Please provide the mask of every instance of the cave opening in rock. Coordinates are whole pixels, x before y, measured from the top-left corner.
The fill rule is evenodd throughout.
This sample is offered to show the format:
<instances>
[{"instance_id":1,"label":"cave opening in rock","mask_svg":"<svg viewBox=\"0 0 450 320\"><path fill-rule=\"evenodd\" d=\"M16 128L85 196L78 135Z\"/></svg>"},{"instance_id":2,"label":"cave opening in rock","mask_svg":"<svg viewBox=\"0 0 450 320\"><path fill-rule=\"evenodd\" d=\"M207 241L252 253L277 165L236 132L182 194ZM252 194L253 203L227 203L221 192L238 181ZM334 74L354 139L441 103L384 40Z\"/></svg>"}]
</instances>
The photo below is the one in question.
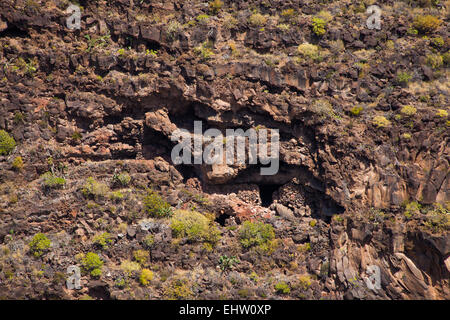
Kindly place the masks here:
<instances>
[{"instance_id":1,"label":"cave opening in rock","mask_svg":"<svg viewBox=\"0 0 450 320\"><path fill-rule=\"evenodd\" d=\"M273 196L274 192L278 190L281 186L282 185L272 184L268 184L264 185L259 185L259 189L261 201L263 207L268 207L272 204L273 200Z\"/></svg>"},{"instance_id":2,"label":"cave opening in rock","mask_svg":"<svg viewBox=\"0 0 450 320\"><path fill-rule=\"evenodd\" d=\"M226 220L231 216L229 215L224 213L220 215L214 220L222 226L226 226Z\"/></svg>"}]
</instances>

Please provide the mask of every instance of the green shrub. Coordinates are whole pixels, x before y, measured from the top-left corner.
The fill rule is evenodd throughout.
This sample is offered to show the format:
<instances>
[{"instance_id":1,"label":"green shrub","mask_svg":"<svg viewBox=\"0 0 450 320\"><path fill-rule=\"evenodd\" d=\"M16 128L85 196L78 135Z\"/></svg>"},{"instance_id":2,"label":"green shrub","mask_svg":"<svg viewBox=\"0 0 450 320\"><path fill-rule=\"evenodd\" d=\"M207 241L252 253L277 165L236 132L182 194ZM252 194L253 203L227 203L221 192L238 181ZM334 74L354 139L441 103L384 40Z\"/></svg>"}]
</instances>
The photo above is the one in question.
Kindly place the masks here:
<instances>
[{"instance_id":1,"label":"green shrub","mask_svg":"<svg viewBox=\"0 0 450 320\"><path fill-rule=\"evenodd\" d=\"M202 60L207 60L214 56L214 52L212 49L212 45L208 40L201 45L195 48L194 49L194 53L198 55L199 55Z\"/></svg>"},{"instance_id":2,"label":"green shrub","mask_svg":"<svg viewBox=\"0 0 450 320\"><path fill-rule=\"evenodd\" d=\"M427 33L431 33L438 29L442 22L440 19L434 16L430 15L427 15L423 16L418 16L414 19L413 26L416 29L420 32L425 34Z\"/></svg>"},{"instance_id":3,"label":"green shrub","mask_svg":"<svg viewBox=\"0 0 450 320\"><path fill-rule=\"evenodd\" d=\"M149 257L149 252L145 250L136 250L133 252L133 256L137 263L138 263L141 265L145 265Z\"/></svg>"},{"instance_id":4,"label":"green shrub","mask_svg":"<svg viewBox=\"0 0 450 320\"><path fill-rule=\"evenodd\" d=\"M304 290L306 290L310 287L312 283L311 284L311 279L309 275L303 275L299 276L299 287Z\"/></svg>"},{"instance_id":5,"label":"green shrub","mask_svg":"<svg viewBox=\"0 0 450 320\"><path fill-rule=\"evenodd\" d=\"M148 269L143 269L139 278L140 283L144 286L147 286L152 279L153 279L154 275L152 271Z\"/></svg>"},{"instance_id":6,"label":"green shrub","mask_svg":"<svg viewBox=\"0 0 450 320\"><path fill-rule=\"evenodd\" d=\"M245 248L249 248L257 246L263 249L267 249L271 241L274 240L275 236L274 230L272 226L268 224L264 224L263 222L255 222L245 221L239 230L239 238L241 245Z\"/></svg>"},{"instance_id":7,"label":"green shrub","mask_svg":"<svg viewBox=\"0 0 450 320\"><path fill-rule=\"evenodd\" d=\"M221 0L214 0L210 2L209 3L210 12L215 15L217 15L220 11L222 8L224 4Z\"/></svg>"},{"instance_id":8,"label":"green shrub","mask_svg":"<svg viewBox=\"0 0 450 320\"><path fill-rule=\"evenodd\" d=\"M94 237L94 243L104 249L108 247L113 241L111 233L105 232Z\"/></svg>"},{"instance_id":9,"label":"green shrub","mask_svg":"<svg viewBox=\"0 0 450 320\"><path fill-rule=\"evenodd\" d=\"M297 51L298 49L299 54L310 59L314 60L318 59L319 55L319 47L315 45L308 43L303 43L299 45Z\"/></svg>"},{"instance_id":10,"label":"green shrub","mask_svg":"<svg viewBox=\"0 0 450 320\"><path fill-rule=\"evenodd\" d=\"M236 264L240 263L239 259L234 256L229 257L226 255L224 255L219 258L219 266L222 272L224 272L233 268L234 264Z\"/></svg>"},{"instance_id":11,"label":"green shrub","mask_svg":"<svg viewBox=\"0 0 450 320\"><path fill-rule=\"evenodd\" d=\"M126 260L121 263L121 269L129 276L130 276L134 273L132 272L137 272L141 270L141 269L140 265L137 262Z\"/></svg>"},{"instance_id":12,"label":"green shrub","mask_svg":"<svg viewBox=\"0 0 450 320\"><path fill-rule=\"evenodd\" d=\"M97 254L92 252L88 252L83 258L81 263L84 271L88 273L92 276L96 278L101 276L101 269L103 265L103 262Z\"/></svg>"},{"instance_id":13,"label":"green shrub","mask_svg":"<svg viewBox=\"0 0 450 320\"><path fill-rule=\"evenodd\" d=\"M190 241L195 242L208 242L215 245L220 238L220 232L214 224L214 221L212 217L208 217L196 211L177 210L171 219L171 226L174 237L179 238L186 238Z\"/></svg>"},{"instance_id":14,"label":"green shrub","mask_svg":"<svg viewBox=\"0 0 450 320\"><path fill-rule=\"evenodd\" d=\"M404 213L405 217L406 217L409 219L416 215L420 214L420 211L422 207L418 202L411 202L407 204L406 204Z\"/></svg>"},{"instance_id":15,"label":"green shrub","mask_svg":"<svg viewBox=\"0 0 450 320\"><path fill-rule=\"evenodd\" d=\"M450 205L447 201L447 205L446 209L442 204L437 203L433 205L433 209L427 213L427 220L424 225L429 228L433 233L447 232L450 228L450 211L449 209Z\"/></svg>"},{"instance_id":16,"label":"green shrub","mask_svg":"<svg viewBox=\"0 0 450 320\"><path fill-rule=\"evenodd\" d=\"M153 190L149 190L143 200L144 210L148 216L159 218L169 217L173 214L171 206L165 201L155 192Z\"/></svg>"},{"instance_id":17,"label":"green shrub","mask_svg":"<svg viewBox=\"0 0 450 320\"><path fill-rule=\"evenodd\" d=\"M6 131L2 130L0 130L0 155L8 155L12 152L16 145L16 143L13 137L10 136Z\"/></svg>"},{"instance_id":18,"label":"green shrub","mask_svg":"<svg viewBox=\"0 0 450 320\"><path fill-rule=\"evenodd\" d=\"M401 85L405 85L406 84L411 80L412 76L411 74L405 71L399 71L397 74L396 78L396 82Z\"/></svg>"},{"instance_id":19,"label":"green shrub","mask_svg":"<svg viewBox=\"0 0 450 320\"><path fill-rule=\"evenodd\" d=\"M410 105L406 105L402 107L401 112L403 114L407 116L411 116L415 114L416 114L417 110L416 108Z\"/></svg>"},{"instance_id":20,"label":"green shrub","mask_svg":"<svg viewBox=\"0 0 450 320\"><path fill-rule=\"evenodd\" d=\"M439 36L439 37L432 38L431 41L430 39L432 45L439 48L444 46L445 43L444 42L443 38Z\"/></svg>"},{"instance_id":21,"label":"green shrub","mask_svg":"<svg viewBox=\"0 0 450 320\"><path fill-rule=\"evenodd\" d=\"M391 123L390 121L383 116L375 116L373 119L372 123L377 127L380 128L389 126Z\"/></svg>"},{"instance_id":22,"label":"green shrub","mask_svg":"<svg viewBox=\"0 0 450 320\"><path fill-rule=\"evenodd\" d=\"M19 157L15 157L12 163L12 168L18 171L23 169L24 165L23 160L21 156L17 156Z\"/></svg>"},{"instance_id":23,"label":"green shrub","mask_svg":"<svg viewBox=\"0 0 450 320\"><path fill-rule=\"evenodd\" d=\"M325 34L326 30L325 29L326 23L323 19L318 17L314 17L312 21L312 27L313 31L317 36L321 36Z\"/></svg>"},{"instance_id":24,"label":"green shrub","mask_svg":"<svg viewBox=\"0 0 450 320\"><path fill-rule=\"evenodd\" d=\"M249 20L250 24L256 27L259 27L265 25L267 22L267 17L259 13L254 13L250 16Z\"/></svg>"},{"instance_id":25,"label":"green shrub","mask_svg":"<svg viewBox=\"0 0 450 320\"><path fill-rule=\"evenodd\" d=\"M190 284L188 280L184 278L179 278L171 280L164 289L164 294L167 299L172 300L185 300L191 297L193 293L191 289L190 288Z\"/></svg>"},{"instance_id":26,"label":"green shrub","mask_svg":"<svg viewBox=\"0 0 450 320\"><path fill-rule=\"evenodd\" d=\"M288 284L286 282L282 281L280 282L279 282L275 285L275 289L278 293L283 294L289 294L290 292L290 288Z\"/></svg>"},{"instance_id":27,"label":"green shrub","mask_svg":"<svg viewBox=\"0 0 450 320\"><path fill-rule=\"evenodd\" d=\"M109 188L106 184L96 181L93 177L89 177L83 187L81 191L84 197L87 198L91 197L96 198L105 196L109 190Z\"/></svg>"},{"instance_id":28,"label":"green shrub","mask_svg":"<svg viewBox=\"0 0 450 320\"><path fill-rule=\"evenodd\" d=\"M438 69L438 68L442 67L443 63L443 58L439 53L437 54L430 54L426 56L426 61L427 65L428 65L434 69Z\"/></svg>"},{"instance_id":29,"label":"green shrub","mask_svg":"<svg viewBox=\"0 0 450 320\"><path fill-rule=\"evenodd\" d=\"M116 172L113 176L113 183L117 185L125 187L126 186L128 186L131 181L131 178L129 174L125 172L124 173L116 174Z\"/></svg>"},{"instance_id":30,"label":"green shrub","mask_svg":"<svg viewBox=\"0 0 450 320\"><path fill-rule=\"evenodd\" d=\"M442 55L443 61L443 62L446 66L450 65L450 51L448 51Z\"/></svg>"},{"instance_id":31,"label":"green shrub","mask_svg":"<svg viewBox=\"0 0 450 320\"><path fill-rule=\"evenodd\" d=\"M356 106L354 107L350 110L350 112L351 114L356 117L357 116L359 116L361 112L363 109L364 108L360 106Z\"/></svg>"},{"instance_id":32,"label":"green shrub","mask_svg":"<svg viewBox=\"0 0 450 320\"><path fill-rule=\"evenodd\" d=\"M29 244L30 251L35 257L39 257L41 256L50 248L51 242L43 233L37 233Z\"/></svg>"},{"instance_id":33,"label":"green shrub","mask_svg":"<svg viewBox=\"0 0 450 320\"><path fill-rule=\"evenodd\" d=\"M65 179L61 177L57 177L56 175L49 171L41 175L42 183L43 187L47 189L56 189L61 188L65 185L66 181Z\"/></svg>"},{"instance_id":34,"label":"green shrub","mask_svg":"<svg viewBox=\"0 0 450 320\"><path fill-rule=\"evenodd\" d=\"M446 118L448 116L448 112L446 110L442 109L438 109L437 114L436 112L436 116L438 116L442 118Z\"/></svg>"},{"instance_id":35,"label":"green shrub","mask_svg":"<svg viewBox=\"0 0 450 320\"><path fill-rule=\"evenodd\" d=\"M309 224L311 227L315 227L317 223L317 220L314 219L310 221Z\"/></svg>"}]
</instances>

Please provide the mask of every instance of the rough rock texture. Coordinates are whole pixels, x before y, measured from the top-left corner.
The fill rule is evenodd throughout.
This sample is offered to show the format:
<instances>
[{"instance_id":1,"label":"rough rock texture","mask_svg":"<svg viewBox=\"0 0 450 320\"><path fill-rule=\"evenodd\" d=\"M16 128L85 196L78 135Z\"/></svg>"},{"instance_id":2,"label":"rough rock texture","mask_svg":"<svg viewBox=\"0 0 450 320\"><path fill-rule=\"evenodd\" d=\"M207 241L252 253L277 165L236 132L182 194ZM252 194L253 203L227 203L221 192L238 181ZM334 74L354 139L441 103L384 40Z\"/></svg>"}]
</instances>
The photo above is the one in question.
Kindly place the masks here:
<instances>
[{"instance_id":1,"label":"rough rock texture","mask_svg":"<svg viewBox=\"0 0 450 320\"><path fill-rule=\"evenodd\" d=\"M81 30L69 30L66 26L68 0L5 0L0 3L0 126L14 138L18 146L9 154L0 155L0 298L9 299L150 299L173 298L220 299L449 299L450 252L449 235L450 183L449 156L449 2L434 7L426 1L379 1L383 14L381 31L365 27L367 2L337 1L223 1L220 10L213 12L208 1L154 0L79 1L82 8ZM261 176L259 165L173 165L171 133L182 128L193 134L194 121L202 121L203 129L278 129L280 133L280 171L274 176ZM222 238L213 246L174 235L170 219L147 217L143 200L150 187L173 208L212 213ZM238 241L242 224L246 220L267 222L276 230L271 250L247 249ZM65 283L67 266L80 264L81 253L96 252L104 263L100 278L83 273L81 290L67 290ZM428 14L441 18L440 26L425 36L412 30L415 16ZM29 243L36 233L45 233L52 245L40 258L30 254ZM310 22L322 10L332 15L323 36L315 35ZM137 270L128 271L121 263L133 260L134 250L146 250L151 255ZM62 188L49 188L41 175L49 171L66 180ZM307 58L297 47L306 42L319 46L319 55ZM380 287L373 289L367 283L372 265L380 268ZM90 176L103 185L93 197L82 191ZM94 237L106 231L113 237L107 246L99 249ZM148 286L139 282L140 268L151 269L154 275ZM240 262L221 270L221 258L235 256ZM118 185L115 174L126 172L132 180L125 185ZM284 293L275 288L284 281L291 289ZM373 121L380 116L389 121L382 126ZM150 248L144 243L149 234L155 242ZM410 75L409 81L399 81L402 71ZM24 167L12 164L20 155ZM407 114L405 106L414 106L415 112Z\"/></svg>"}]
</instances>

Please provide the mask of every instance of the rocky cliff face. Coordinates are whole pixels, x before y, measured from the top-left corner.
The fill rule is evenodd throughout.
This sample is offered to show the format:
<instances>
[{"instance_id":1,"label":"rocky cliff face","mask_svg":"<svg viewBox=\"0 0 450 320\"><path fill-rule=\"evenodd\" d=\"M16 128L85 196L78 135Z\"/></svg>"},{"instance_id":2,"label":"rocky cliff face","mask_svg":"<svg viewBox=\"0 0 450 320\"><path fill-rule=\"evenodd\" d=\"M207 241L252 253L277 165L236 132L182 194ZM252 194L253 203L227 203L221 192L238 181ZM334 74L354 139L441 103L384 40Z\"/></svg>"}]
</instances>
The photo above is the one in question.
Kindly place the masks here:
<instances>
[{"instance_id":1,"label":"rocky cliff face","mask_svg":"<svg viewBox=\"0 0 450 320\"><path fill-rule=\"evenodd\" d=\"M380 1L382 29L368 29L366 9L372 2L330 1L155 1L149 0L81 1L81 29L67 28L69 0L3 0L0 4L0 127L15 143L0 142L0 298L39 299L61 298L134 299L186 298L203 299L449 299L449 288L449 116L449 2L436 5L426 1ZM204 129L278 129L280 134L280 168L276 175L262 176L258 165L176 165L171 161L172 133L181 128L193 134L194 121L201 121ZM72 265L82 268L81 290L66 289L67 267ZM191 230L188 224L209 219L204 233ZM89 251L99 256L99 268L87 259ZM182 220L190 211L199 221Z\"/></svg>"}]
</instances>

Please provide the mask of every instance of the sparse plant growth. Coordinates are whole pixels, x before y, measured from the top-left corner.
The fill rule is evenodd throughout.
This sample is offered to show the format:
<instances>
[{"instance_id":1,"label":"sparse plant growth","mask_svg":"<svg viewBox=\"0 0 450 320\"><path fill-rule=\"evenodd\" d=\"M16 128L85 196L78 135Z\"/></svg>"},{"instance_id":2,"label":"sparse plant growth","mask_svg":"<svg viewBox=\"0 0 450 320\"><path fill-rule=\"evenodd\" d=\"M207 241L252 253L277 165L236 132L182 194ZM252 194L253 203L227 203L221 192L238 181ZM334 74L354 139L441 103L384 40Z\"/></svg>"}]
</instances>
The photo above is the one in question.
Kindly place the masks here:
<instances>
[{"instance_id":1,"label":"sparse plant growth","mask_svg":"<svg viewBox=\"0 0 450 320\"><path fill-rule=\"evenodd\" d=\"M193 293L189 285L189 281L187 279L183 278L176 278L172 280L165 286L164 293L165 297L170 300L182 300L189 299L192 295Z\"/></svg>"},{"instance_id":2,"label":"sparse plant growth","mask_svg":"<svg viewBox=\"0 0 450 320\"><path fill-rule=\"evenodd\" d=\"M372 122L376 127L381 128L390 126L391 122L383 116L375 116Z\"/></svg>"},{"instance_id":3,"label":"sparse plant growth","mask_svg":"<svg viewBox=\"0 0 450 320\"><path fill-rule=\"evenodd\" d=\"M47 238L45 234L41 233L37 233L33 238L29 244L30 252L36 257L40 257L46 252L47 252L51 245L51 241Z\"/></svg>"},{"instance_id":4,"label":"sparse plant growth","mask_svg":"<svg viewBox=\"0 0 450 320\"><path fill-rule=\"evenodd\" d=\"M416 29L420 32L424 34L432 33L433 32L440 27L442 21L438 18L434 16L430 15L427 15L423 16L418 16L414 19L413 26Z\"/></svg>"},{"instance_id":5,"label":"sparse plant growth","mask_svg":"<svg viewBox=\"0 0 450 320\"><path fill-rule=\"evenodd\" d=\"M97 254L92 252L88 252L82 259L81 263L84 271L89 274L93 277L95 278L100 277L102 273L101 269L103 265L103 262Z\"/></svg>"},{"instance_id":6,"label":"sparse plant growth","mask_svg":"<svg viewBox=\"0 0 450 320\"><path fill-rule=\"evenodd\" d=\"M6 131L2 130L0 130L0 156L3 155L7 155L11 153L14 149L16 145L16 143L13 137L10 136Z\"/></svg>"},{"instance_id":7,"label":"sparse plant growth","mask_svg":"<svg viewBox=\"0 0 450 320\"><path fill-rule=\"evenodd\" d=\"M113 184L117 185L118 186L124 187L128 186L131 181L131 178L129 174L125 172L119 173L121 174L114 173L112 180L113 180Z\"/></svg>"},{"instance_id":8,"label":"sparse plant growth","mask_svg":"<svg viewBox=\"0 0 450 320\"><path fill-rule=\"evenodd\" d=\"M82 193L85 198L93 198L97 199L98 198L103 197L109 192L109 188L106 184L96 181L93 177L89 177L84 185L81 190Z\"/></svg>"},{"instance_id":9,"label":"sparse plant growth","mask_svg":"<svg viewBox=\"0 0 450 320\"><path fill-rule=\"evenodd\" d=\"M275 235L273 227L271 225L260 222L255 222L245 221L242 225L239 230L239 239L242 246L247 249L254 247L258 247L264 251L270 250L272 241L275 239Z\"/></svg>"},{"instance_id":10,"label":"sparse plant growth","mask_svg":"<svg viewBox=\"0 0 450 320\"><path fill-rule=\"evenodd\" d=\"M260 27L264 26L267 22L267 17L259 13L255 12L250 16L249 21L250 24L255 27Z\"/></svg>"},{"instance_id":11,"label":"sparse plant growth","mask_svg":"<svg viewBox=\"0 0 450 320\"><path fill-rule=\"evenodd\" d=\"M140 283L144 286L147 286L152 279L153 279L154 275L152 271L148 269L142 269L141 274L139 278Z\"/></svg>"},{"instance_id":12,"label":"sparse plant growth","mask_svg":"<svg viewBox=\"0 0 450 320\"><path fill-rule=\"evenodd\" d=\"M439 69L443 64L443 57L439 54L430 54L426 56L426 61L427 65L434 69Z\"/></svg>"},{"instance_id":13,"label":"sparse plant growth","mask_svg":"<svg viewBox=\"0 0 450 320\"><path fill-rule=\"evenodd\" d=\"M113 241L111 233L105 232L94 237L93 241L95 244L103 249L106 249Z\"/></svg>"},{"instance_id":14,"label":"sparse plant growth","mask_svg":"<svg viewBox=\"0 0 450 320\"><path fill-rule=\"evenodd\" d=\"M41 176L42 184L42 186L46 189L59 189L63 187L66 183L66 181L64 178L56 176L53 172L48 171Z\"/></svg>"},{"instance_id":15,"label":"sparse plant growth","mask_svg":"<svg viewBox=\"0 0 450 320\"><path fill-rule=\"evenodd\" d=\"M148 216L158 218L162 218L169 217L173 214L171 206L159 196L156 192L152 190L148 190L146 195L143 200L144 207L144 211Z\"/></svg>"},{"instance_id":16,"label":"sparse plant growth","mask_svg":"<svg viewBox=\"0 0 450 320\"><path fill-rule=\"evenodd\" d=\"M12 163L12 168L17 171L19 171L23 169L24 168L24 164L23 160L21 156L17 156L19 157L15 157Z\"/></svg>"},{"instance_id":17,"label":"sparse plant growth","mask_svg":"<svg viewBox=\"0 0 450 320\"><path fill-rule=\"evenodd\" d=\"M171 219L171 227L174 236L178 238L187 238L188 241L195 242L208 242L215 245L220 238L220 232L214 224L214 220L213 216L206 216L196 211L177 210Z\"/></svg>"},{"instance_id":18,"label":"sparse plant growth","mask_svg":"<svg viewBox=\"0 0 450 320\"><path fill-rule=\"evenodd\" d=\"M416 114L417 110L416 108L410 105L406 105L402 107L401 112L403 114L407 116L412 116Z\"/></svg>"},{"instance_id":19,"label":"sparse plant growth","mask_svg":"<svg viewBox=\"0 0 450 320\"><path fill-rule=\"evenodd\" d=\"M401 85L405 85L411 80L412 76L409 72L405 71L399 71L397 74L396 80L397 84Z\"/></svg>"},{"instance_id":20,"label":"sparse plant growth","mask_svg":"<svg viewBox=\"0 0 450 320\"><path fill-rule=\"evenodd\" d=\"M219 13L222 8L224 4L221 0L214 0L210 2L209 3L209 7L212 14L217 15Z\"/></svg>"},{"instance_id":21,"label":"sparse plant growth","mask_svg":"<svg viewBox=\"0 0 450 320\"><path fill-rule=\"evenodd\" d=\"M325 25L326 27L326 22L322 19L318 17L314 17L312 21L312 28L314 33L318 36L323 36L326 32Z\"/></svg>"},{"instance_id":22,"label":"sparse plant growth","mask_svg":"<svg viewBox=\"0 0 450 320\"><path fill-rule=\"evenodd\" d=\"M289 294L291 290L289 286L286 282L282 281L280 282L278 282L275 286L275 290L280 294Z\"/></svg>"},{"instance_id":23,"label":"sparse plant growth","mask_svg":"<svg viewBox=\"0 0 450 320\"><path fill-rule=\"evenodd\" d=\"M224 255L219 258L219 266L222 272L224 272L232 269L234 265L240 263L239 259L234 256L227 257L229 256L226 255Z\"/></svg>"},{"instance_id":24,"label":"sparse plant growth","mask_svg":"<svg viewBox=\"0 0 450 320\"><path fill-rule=\"evenodd\" d=\"M195 48L194 47L194 52L203 60L207 60L213 57L214 53L213 49L212 48L212 43L208 41L206 42L205 42L201 45Z\"/></svg>"},{"instance_id":25,"label":"sparse plant growth","mask_svg":"<svg viewBox=\"0 0 450 320\"><path fill-rule=\"evenodd\" d=\"M319 47L315 45L308 43L303 43L298 46L298 52L301 56L315 61L316 59L317 61L320 57L319 51Z\"/></svg>"},{"instance_id":26,"label":"sparse plant growth","mask_svg":"<svg viewBox=\"0 0 450 320\"><path fill-rule=\"evenodd\" d=\"M136 250L133 252L133 256L136 262L143 266L146 264L149 258L149 252L145 250Z\"/></svg>"}]
</instances>

